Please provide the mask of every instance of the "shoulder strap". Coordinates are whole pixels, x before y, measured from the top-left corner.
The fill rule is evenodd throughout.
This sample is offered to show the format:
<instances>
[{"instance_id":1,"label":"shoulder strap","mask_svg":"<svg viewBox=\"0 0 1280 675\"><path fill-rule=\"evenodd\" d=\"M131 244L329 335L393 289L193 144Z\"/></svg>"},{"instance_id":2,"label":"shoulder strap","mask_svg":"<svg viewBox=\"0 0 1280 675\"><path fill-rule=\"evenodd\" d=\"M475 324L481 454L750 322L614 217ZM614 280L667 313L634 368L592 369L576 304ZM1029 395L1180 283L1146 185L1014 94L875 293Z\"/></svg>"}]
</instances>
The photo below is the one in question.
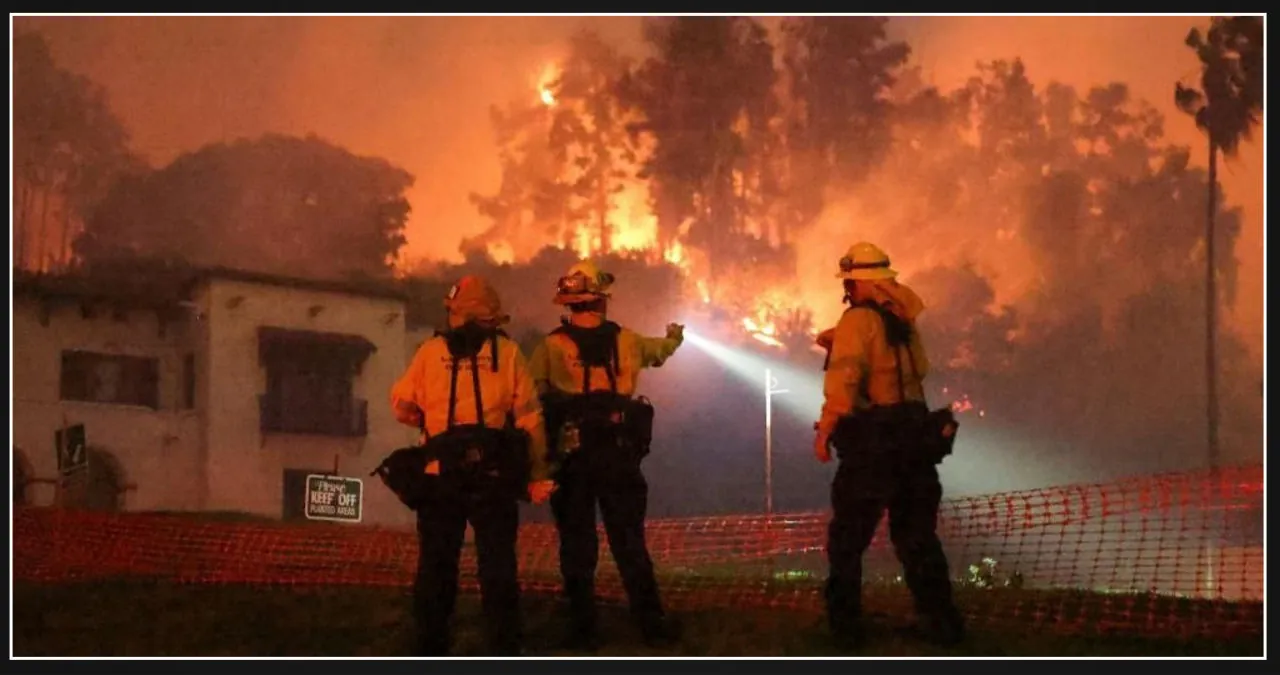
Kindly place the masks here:
<instances>
[{"instance_id":1,"label":"shoulder strap","mask_svg":"<svg viewBox=\"0 0 1280 675\"><path fill-rule=\"evenodd\" d=\"M893 346L897 377L900 403L906 402L902 365L900 356L901 350L899 346Z\"/></svg>"},{"instance_id":2,"label":"shoulder strap","mask_svg":"<svg viewBox=\"0 0 1280 675\"><path fill-rule=\"evenodd\" d=\"M610 345L610 366L606 367L606 373L608 378L611 393L616 394L618 390L617 383L617 376L620 370L620 358L619 351L620 331L616 331Z\"/></svg>"},{"instance_id":3,"label":"shoulder strap","mask_svg":"<svg viewBox=\"0 0 1280 675\"><path fill-rule=\"evenodd\" d=\"M611 393L617 394L618 389L616 376L620 374L620 344L622 329L620 325L612 322L608 322L614 334L614 338L611 344L611 360L612 368L608 371Z\"/></svg>"},{"instance_id":4,"label":"shoulder strap","mask_svg":"<svg viewBox=\"0 0 1280 675\"><path fill-rule=\"evenodd\" d=\"M611 355L610 364L604 365L604 370L607 376L611 393L617 393L617 375L619 367L619 350L617 344L617 338L611 346ZM590 393L591 370L594 366L583 361L583 378L582 393Z\"/></svg>"},{"instance_id":5,"label":"shoulder strap","mask_svg":"<svg viewBox=\"0 0 1280 675\"><path fill-rule=\"evenodd\" d=\"M617 393L617 376L620 370L620 350L619 345L621 329L616 323L607 320L597 329L611 331L614 335L609 348L609 358L603 367L609 382L610 392ZM581 359L583 371L582 393L586 394L591 392L590 386L592 369L597 366ZM568 323L562 323L562 325L551 332L552 335L561 334L578 344L574 336L573 331Z\"/></svg>"},{"instance_id":6,"label":"shoulder strap","mask_svg":"<svg viewBox=\"0 0 1280 675\"><path fill-rule=\"evenodd\" d=\"M913 352L911 350L910 342L907 346L908 352L908 361L910 365L913 376L916 380L921 390L922 398L927 407L927 397L925 396L923 383L919 375Z\"/></svg>"},{"instance_id":7,"label":"shoulder strap","mask_svg":"<svg viewBox=\"0 0 1280 675\"><path fill-rule=\"evenodd\" d=\"M456 418L455 416L457 397L457 387L458 365L459 361L458 357L451 355L451 368L450 389L447 420L447 429L452 429L455 425Z\"/></svg>"},{"instance_id":8,"label":"shoulder strap","mask_svg":"<svg viewBox=\"0 0 1280 675\"><path fill-rule=\"evenodd\" d=\"M895 364L897 373L899 394L900 402L905 403L907 400L905 395L904 380L901 358L901 346L894 348ZM924 395L923 383L920 379L911 346L909 341L905 346L907 353L907 359L914 377L921 390L922 400L927 407L927 400Z\"/></svg>"},{"instance_id":9,"label":"shoulder strap","mask_svg":"<svg viewBox=\"0 0 1280 675\"><path fill-rule=\"evenodd\" d=\"M451 355L451 372L447 424L447 428L452 430L456 425L457 383L460 358ZM483 427L485 423L483 413L483 405L478 368L478 358L474 355L469 358L471 365L476 411L476 424Z\"/></svg>"},{"instance_id":10,"label":"shoulder strap","mask_svg":"<svg viewBox=\"0 0 1280 675\"><path fill-rule=\"evenodd\" d=\"M480 383L478 360L476 356L471 356L473 386L476 410L476 424L482 427L486 426L484 418L483 404ZM496 370L496 352L495 354L495 372Z\"/></svg>"},{"instance_id":11,"label":"shoulder strap","mask_svg":"<svg viewBox=\"0 0 1280 675\"><path fill-rule=\"evenodd\" d=\"M456 427L457 383L460 358L450 352L451 366L450 389L447 428ZM471 363L472 376L476 410L476 424L484 427L483 405L477 353L467 357ZM496 329L487 338L490 347L491 359L491 370L495 373L499 371L499 336L506 336L505 332ZM448 335L447 331L436 331L436 335L447 339Z\"/></svg>"},{"instance_id":12,"label":"shoulder strap","mask_svg":"<svg viewBox=\"0 0 1280 675\"><path fill-rule=\"evenodd\" d=\"M895 364L900 402L907 402L905 393L904 378L901 355L902 346L896 346L890 345L894 352ZM923 383L919 381L919 377L913 354L911 350L911 344L909 340L906 345L908 359L913 375L918 382L923 398ZM864 304L853 304L846 312L850 311L855 307L861 306L870 308L875 311L882 324L887 330L887 326L880 310ZM830 359L830 350L828 350L827 363Z\"/></svg>"}]
</instances>

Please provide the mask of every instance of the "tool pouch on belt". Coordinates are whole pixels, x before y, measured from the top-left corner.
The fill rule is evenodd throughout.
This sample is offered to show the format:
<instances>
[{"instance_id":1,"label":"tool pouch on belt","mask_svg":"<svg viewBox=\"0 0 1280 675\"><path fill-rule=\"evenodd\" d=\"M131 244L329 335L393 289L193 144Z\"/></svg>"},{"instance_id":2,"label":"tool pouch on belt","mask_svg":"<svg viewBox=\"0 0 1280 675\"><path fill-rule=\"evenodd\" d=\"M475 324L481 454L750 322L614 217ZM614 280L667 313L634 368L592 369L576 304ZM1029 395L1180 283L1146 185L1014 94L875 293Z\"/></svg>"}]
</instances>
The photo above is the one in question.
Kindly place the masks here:
<instances>
[{"instance_id":1,"label":"tool pouch on belt","mask_svg":"<svg viewBox=\"0 0 1280 675\"><path fill-rule=\"evenodd\" d=\"M517 497L524 493L528 477L527 436L518 430L488 428L482 425L456 425L444 433L430 439L425 448L428 461L439 461L440 479L461 486L467 491L476 495L511 496Z\"/></svg>"},{"instance_id":2,"label":"tool pouch on belt","mask_svg":"<svg viewBox=\"0 0 1280 675\"><path fill-rule=\"evenodd\" d=\"M834 449L837 458L843 459L857 452L862 448L869 447L870 434L875 431L865 415L859 414L857 415L846 415L839 418L832 433L830 442Z\"/></svg>"},{"instance_id":3,"label":"tool pouch on belt","mask_svg":"<svg viewBox=\"0 0 1280 675\"><path fill-rule=\"evenodd\" d=\"M636 446L639 460L649 454L653 435L653 425L655 413L654 407L646 397L641 396L632 399L628 399L623 414L624 436L630 440Z\"/></svg>"},{"instance_id":4,"label":"tool pouch on belt","mask_svg":"<svg viewBox=\"0 0 1280 675\"><path fill-rule=\"evenodd\" d=\"M929 411L922 423L922 446L927 455L936 463L940 463L952 452L959 425L951 408L947 407Z\"/></svg>"},{"instance_id":5,"label":"tool pouch on belt","mask_svg":"<svg viewBox=\"0 0 1280 675\"><path fill-rule=\"evenodd\" d=\"M874 407L858 411L856 415L847 415L840 418L832 435L832 442L839 457L885 447L886 441L915 450L920 458L934 464L940 463L951 451L951 446L954 441L954 426L948 431L945 425L954 424L954 417L948 408L931 411L921 402L908 403Z\"/></svg>"},{"instance_id":6,"label":"tool pouch on belt","mask_svg":"<svg viewBox=\"0 0 1280 675\"><path fill-rule=\"evenodd\" d=\"M388 455L370 475L377 475L405 506L412 510L420 508L426 495L428 480L425 474L428 457L426 449L421 446L409 446L395 451Z\"/></svg>"},{"instance_id":7,"label":"tool pouch on belt","mask_svg":"<svg viewBox=\"0 0 1280 675\"><path fill-rule=\"evenodd\" d=\"M555 415L560 421L557 447L563 460L585 450L603 454L607 452L607 457L600 457L598 461L626 461L639 463L648 453L652 437L653 408L647 399L628 397L607 392L594 392L590 394L568 396L557 402L560 411Z\"/></svg>"}]
</instances>

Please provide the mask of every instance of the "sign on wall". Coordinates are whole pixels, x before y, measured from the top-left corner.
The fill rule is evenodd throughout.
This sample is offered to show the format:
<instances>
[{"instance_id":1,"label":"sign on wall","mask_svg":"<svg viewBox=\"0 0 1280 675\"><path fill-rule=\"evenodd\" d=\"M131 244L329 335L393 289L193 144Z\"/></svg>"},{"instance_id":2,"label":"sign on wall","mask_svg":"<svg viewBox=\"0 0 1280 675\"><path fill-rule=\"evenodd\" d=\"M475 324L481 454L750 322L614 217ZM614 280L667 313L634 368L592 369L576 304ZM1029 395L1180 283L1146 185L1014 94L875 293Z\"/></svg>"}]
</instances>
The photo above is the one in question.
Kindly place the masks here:
<instances>
[{"instance_id":1,"label":"sign on wall","mask_svg":"<svg viewBox=\"0 0 1280 675\"><path fill-rule=\"evenodd\" d=\"M55 445L59 472L64 475L73 473L87 467L88 461L86 432L83 424L76 424L55 431Z\"/></svg>"},{"instance_id":2,"label":"sign on wall","mask_svg":"<svg viewBox=\"0 0 1280 675\"><path fill-rule=\"evenodd\" d=\"M326 520L344 522L360 522L362 517L362 480L354 478L311 474L307 476L304 509L306 518L314 520Z\"/></svg>"}]
</instances>

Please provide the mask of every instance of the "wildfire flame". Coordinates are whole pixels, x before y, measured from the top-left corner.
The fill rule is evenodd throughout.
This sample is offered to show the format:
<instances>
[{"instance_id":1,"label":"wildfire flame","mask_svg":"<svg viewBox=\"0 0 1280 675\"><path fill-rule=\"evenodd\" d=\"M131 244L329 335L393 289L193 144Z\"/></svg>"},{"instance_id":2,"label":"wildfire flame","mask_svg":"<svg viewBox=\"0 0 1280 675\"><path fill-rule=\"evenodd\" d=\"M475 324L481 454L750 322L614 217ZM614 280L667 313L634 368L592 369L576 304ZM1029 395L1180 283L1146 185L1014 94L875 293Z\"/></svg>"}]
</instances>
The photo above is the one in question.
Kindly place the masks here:
<instances>
[{"instance_id":1,"label":"wildfire flame","mask_svg":"<svg viewBox=\"0 0 1280 675\"><path fill-rule=\"evenodd\" d=\"M536 87L541 103L548 107L556 106L557 100L553 88L560 78L560 66L556 63L549 63L543 69L538 79Z\"/></svg>"},{"instance_id":2,"label":"wildfire flame","mask_svg":"<svg viewBox=\"0 0 1280 675\"><path fill-rule=\"evenodd\" d=\"M778 331L776 325L771 319L765 318L768 314L767 308L762 307L757 309L755 318L751 317L744 317L741 322L744 329L755 339L769 346L783 349L787 346L776 338Z\"/></svg>"},{"instance_id":3,"label":"wildfire flame","mask_svg":"<svg viewBox=\"0 0 1280 675\"><path fill-rule=\"evenodd\" d=\"M560 245L572 251L581 259L612 253L646 253L678 268L684 276L690 292L705 306L737 307L742 316L739 325L746 335L770 347L784 350L788 347L780 339L778 318L804 305L793 288L787 291L765 285L757 286L758 279L741 282L722 282L713 286L702 272L706 262L690 253L681 240L682 232L666 241L659 241L657 219L650 206L647 184L642 179L623 179L620 191L611 196L611 205L604 223L588 219L576 224L567 240ZM545 65L532 84L539 103L548 108L559 106L573 107L578 104L574 100L558 98L561 64L554 62ZM505 241L490 241L487 245L488 254L497 262L513 262L519 253L515 244ZM744 288L758 297L741 297ZM814 326L809 332L815 336L819 330ZM725 297L730 292L737 297Z\"/></svg>"},{"instance_id":4,"label":"wildfire flame","mask_svg":"<svg viewBox=\"0 0 1280 675\"><path fill-rule=\"evenodd\" d=\"M767 333L754 331L748 328L749 335L754 339L768 346L781 349L785 349L785 345L776 338ZM747 318L744 322L749 321Z\"/></svg>"},{"instance_id":5,"label":"wildfire flame","mask_svg":"<svg viewBox=\"0 0 1280 675\"><path fill-rule=\"evenodd\" d=\"M684 268L687 262L682 244L677 240L672 243L665 251L664 256L665 261L672 264ZM705 291L705 281L699 281L700 288Z\"/></svg>"}]
</instances>

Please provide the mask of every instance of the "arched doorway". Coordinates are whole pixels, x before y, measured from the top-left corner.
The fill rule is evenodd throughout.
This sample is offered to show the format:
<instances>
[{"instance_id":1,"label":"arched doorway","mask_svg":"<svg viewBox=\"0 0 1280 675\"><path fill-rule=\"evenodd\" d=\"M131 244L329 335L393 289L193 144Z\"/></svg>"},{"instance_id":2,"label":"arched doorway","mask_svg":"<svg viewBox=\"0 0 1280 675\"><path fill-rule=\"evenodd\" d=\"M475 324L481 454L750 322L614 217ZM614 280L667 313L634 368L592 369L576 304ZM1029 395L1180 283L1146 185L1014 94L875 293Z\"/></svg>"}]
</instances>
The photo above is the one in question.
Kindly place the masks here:
<instances>
[{"instance_id":1,"label":"arched doorway","mask_svg":"<svg viewBox=\"0 0 1280 675\"><path fill-rule=\"evenodd\" d=\"M31 477L31 471L25 455L21 449L13 448L13 467L12 471L13 483L13 507L26 506L28 502L27 488Z\"/></svg>"},{"instance_id":2,"label":"arched doorway","mask_svg":"<svg viewBox=\"0 0 1280 675\"><path fill-rule=\"evenodd\" d=\"M124 492L123 471L117 459L108 452L98 449L88 450L87 485L85 506L88 510L113 512L121 510L121 503Z\"/></svg>"},{"instance_id":3,"label":"arched doorway","mask_svg":"<svg viewBox=\"0 0 1280 675\"><path fill-rule=\"evenodd\" d=\"M125 483L123 470L118 460L106 450L90 447L87 452L87 467L66 477L64 485L66 490L66 505L72 508L104 512L115 512L121 510Z\"/></svg>"}]
</instances>

